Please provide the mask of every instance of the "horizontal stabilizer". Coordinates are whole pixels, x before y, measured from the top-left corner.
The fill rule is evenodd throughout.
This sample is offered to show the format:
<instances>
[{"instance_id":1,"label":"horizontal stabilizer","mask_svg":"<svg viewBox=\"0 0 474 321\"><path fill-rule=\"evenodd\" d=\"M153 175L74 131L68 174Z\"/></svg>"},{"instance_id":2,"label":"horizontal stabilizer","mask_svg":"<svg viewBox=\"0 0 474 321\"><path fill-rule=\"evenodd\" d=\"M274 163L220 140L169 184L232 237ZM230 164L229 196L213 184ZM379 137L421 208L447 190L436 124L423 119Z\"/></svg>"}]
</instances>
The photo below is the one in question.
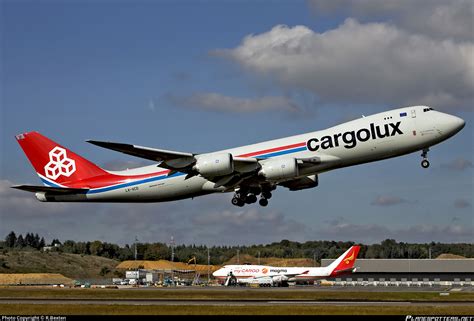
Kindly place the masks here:
<instances>
[{"instance_id":1,"label":"horizontal stabilizer","mask_svg":"<svg viewBox=\"0 0 474 321\"><path fill-rule=\"evenodd\" d=\"M17 185L13 186L10 186L13 188L25 191L32 192L45 192L53 194L59 194L63 195L70 194L84 194L90 189L73 188L51 187L45 186L23 185Z\"/></svg>"},{"instance_id":2,"label":"horizontal stabilizer","mask_svg":"<svg viewBox=\"0 0 474 321\"><path fill-rule=\"evenodd\" d=\"M346 268L348 269L334 270L333 273L334 275L349 274L355 272L356 268Z\"/></svg>"}]
</instances>

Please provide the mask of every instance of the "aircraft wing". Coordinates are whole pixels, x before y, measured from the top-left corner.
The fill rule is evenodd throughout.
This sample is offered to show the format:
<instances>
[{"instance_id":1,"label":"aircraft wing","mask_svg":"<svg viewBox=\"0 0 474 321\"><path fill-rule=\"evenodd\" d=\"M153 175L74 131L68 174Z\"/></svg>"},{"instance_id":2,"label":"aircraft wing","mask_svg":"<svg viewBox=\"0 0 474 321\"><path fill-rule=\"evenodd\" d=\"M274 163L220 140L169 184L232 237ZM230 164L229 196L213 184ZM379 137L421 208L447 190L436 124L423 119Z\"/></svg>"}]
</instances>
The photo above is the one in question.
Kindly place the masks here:
<instances>
[{"instance_id":1,"label":"aircraft wing","mask_svg":"<svg viewBox=\"0 0 474 321\"><path fill-rule=\"evenodd\" d=\"M158 149L131 144L110 142L91 140L86 141L90 143L105 148L124 153L130 155L158 162L160 167L170 169L169 176L177 172L182 172L187 174L186 179L194 176L201 175L192 167L196 164L199 154ZM234 168L234 172L228 175L215 177L204 177L215 183L215 187L225 186L227 188L232 188L237 185L244 186L257 180L257 183L260 179L257 176L258 171L261 167L261 162L266 160L253 157L245 157L233 156ZM335 157L323 154L312 158L298 159L298 166L302 168L320 166L323 168L328 164L340 160ZM310 177L295 180L281 185L293 190L313 187L317 185L317 180Z\"/></svg>"},{"instance_id":2,"label":"aircraft wing","mask_svg":"<svg viewBox=\"0 0 474 321\"><path fill-rule=\"evenodd\" d=\"M47 192L53 194L59 194L63 195L70 194L76 194L85 193L89 190L88 189L76 188L72 188L52 187L44 186L24 185L14 185L16 186L12 186L12 188L30 192Z\"/></svg>"},{"instance_id":3,"label":"aircraft wing","mask_svg":"<svg viewBox=\"0 0 474 321\"><path fill-rule=\"evenodd\" d=\"M155 161L160 162L159 166L165 168L169 169L175 172L178 171L190 174L192 176L199 174L193 171L192 168L196 161L195 156L199 154L183 152L171 151L162 149L158 149L136 145L121 143L108 142L92 140L87 140L87 142L105 148L124 153L130 155ZM233 157L233 159L236 169L245 171L250 165L258 163L258 159L254 158Z\"/></svg>"},{"instance_id":4,"label":"aircraft wing","mask_svg":"<svg viewBox=\"0 0 474 321\"><path fill-rule=\"evenodd\" d=\"M162 161L186 157L194 157L194 154L190 153L181 152L158 149L152 148L129 144L121 143L108 142L92 140L87 140L89 143L105 148L124 153L130 155L139 157L155 161Z\"/></svg>"}]
</instances>

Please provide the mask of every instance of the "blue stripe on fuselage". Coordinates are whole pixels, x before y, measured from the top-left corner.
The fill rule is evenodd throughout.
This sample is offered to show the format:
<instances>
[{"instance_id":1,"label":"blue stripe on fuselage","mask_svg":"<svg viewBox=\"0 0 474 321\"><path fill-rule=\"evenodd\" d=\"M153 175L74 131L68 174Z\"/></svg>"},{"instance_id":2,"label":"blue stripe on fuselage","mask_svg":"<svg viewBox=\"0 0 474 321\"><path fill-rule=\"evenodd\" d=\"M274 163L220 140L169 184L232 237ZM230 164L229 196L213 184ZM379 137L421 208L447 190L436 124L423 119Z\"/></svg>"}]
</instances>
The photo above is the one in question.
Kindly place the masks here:
<instances>
[{"instance_id":1,"label":"blue stripe on fuselage","mask_svg":"<svg viewBox=\"0 0 474 321\"><path fill-rule=\"evenodd\" d=\"M269 158L282 155L299 152L307 150L307 148L305 145L304 147L300 147L284 151L280 151L262 155L258 156L254 156L254 157L259 158Z\"/></svg>"},{"instance_id":2,"label":"blue stripe on fuselage","mask_svg":"<svg viewBox=\"0 0 474 321\"><path fill-rule=\"evenodd\" d=\"M145 179L117 185L101 188L94 189L87 192L87 194L94 194L98 193L105 192L117 189L146 183L165 179L169 178L178 177L186 174L187 173L178 172L170 176L166 175L162 175ZM264 159L283 155L293 153L305 151L308 149L305 145L304 147L300 147L291 149L285 151L281 151L260 155L252 156L260 159Z\"/></svg>"},{"instance_id":3,"label":"blue stripe on fuselage","mask_svg":"<svg viewBox=\"0 0 474 321\"><path fill-rule=\"evenodd\" d=\"M62 186L55 184L49 181L44 179L45 178L40 177L41 181L45 184L50 187L57 187L61 188Z\"/></svg>"},{"instance_id":4,"label":"blue stripe on fuselage","mask_svg":"<svg viewBox=\"0 0 474 321\"><path fill-rule=\"evenodd\" d=\"M167 176L169 175L162 175L131 182L129 183L125 183L108 187L100 188L91 190L86 193L88 194L92 194L110 191L111 190L122 188L130 186L142 184L146 183L160 180L175 177L186 175L186 173L177 172L177 173Z\"/></svg>"}]
</instances>

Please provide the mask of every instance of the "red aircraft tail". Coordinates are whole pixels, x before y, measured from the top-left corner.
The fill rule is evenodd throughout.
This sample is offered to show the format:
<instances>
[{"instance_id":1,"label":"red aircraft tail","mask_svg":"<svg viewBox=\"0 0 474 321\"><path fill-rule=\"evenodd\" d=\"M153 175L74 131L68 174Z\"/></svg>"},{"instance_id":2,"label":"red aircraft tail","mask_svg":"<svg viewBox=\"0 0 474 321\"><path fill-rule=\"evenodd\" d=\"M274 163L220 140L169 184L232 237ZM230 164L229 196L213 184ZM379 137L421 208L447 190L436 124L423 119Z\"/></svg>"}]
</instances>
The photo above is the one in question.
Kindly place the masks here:
<instances>
[{"instance_id":1,"label":"red aircraft tail","mask_svg":"<svg viewBox=\"0 0 474 321\"><path fill-rule=\"evenodd\" d=\"M91 162L37 132L29 132L22 134L16 135L16 139L39 176L45 185L50 186L63 186L67 187L68 182L73 182L108 173Z\"/></svg>"},{"instance_id":2,"label":"red aircraft tail","mask_svg":"<svg viewBox=\"0 0 474 321\"><path fill-rule=\"evenodd\" d=\"M343 274L352 273L354 270L354 264L360 250L360 246L355 245L350 248L342 255L332 263L328 267L330 272L330 276L334 276Z\"/></svg>"}]
</instances>

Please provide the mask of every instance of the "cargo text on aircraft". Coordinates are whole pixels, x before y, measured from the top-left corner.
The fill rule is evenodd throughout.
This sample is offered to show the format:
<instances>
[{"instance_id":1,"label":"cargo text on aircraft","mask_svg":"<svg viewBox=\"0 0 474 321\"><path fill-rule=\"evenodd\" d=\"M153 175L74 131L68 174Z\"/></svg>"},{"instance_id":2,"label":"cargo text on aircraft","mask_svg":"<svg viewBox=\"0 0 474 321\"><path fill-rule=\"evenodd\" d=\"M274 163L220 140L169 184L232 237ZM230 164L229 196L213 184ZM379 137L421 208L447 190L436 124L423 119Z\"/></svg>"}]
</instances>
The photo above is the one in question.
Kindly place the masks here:
<instances>
[{"instance_id":1,"label":"cargo text on aircraft","mask_svg":"<svg viewBox=\"0 0 474 321\"><path fill-rule=\"evenodd\" d=\"M339 138L341 138L344 144L344 147L348 149L356 147L358 141L363 142L373 139L388 137L397 135L398 134L402 135L403 133L400 129L401 122L385 124L383 127L383 133L380 126L373 123L370 124L370 129L366 128L359 129L358 131L349 131L342 133L338 133L331 136L323 136L320 141L318 138L312 138L307 141L307 148L311 151L317 151L320 147L323 149L327 149L339 146Z\"/></svg>"}]
</instances>

